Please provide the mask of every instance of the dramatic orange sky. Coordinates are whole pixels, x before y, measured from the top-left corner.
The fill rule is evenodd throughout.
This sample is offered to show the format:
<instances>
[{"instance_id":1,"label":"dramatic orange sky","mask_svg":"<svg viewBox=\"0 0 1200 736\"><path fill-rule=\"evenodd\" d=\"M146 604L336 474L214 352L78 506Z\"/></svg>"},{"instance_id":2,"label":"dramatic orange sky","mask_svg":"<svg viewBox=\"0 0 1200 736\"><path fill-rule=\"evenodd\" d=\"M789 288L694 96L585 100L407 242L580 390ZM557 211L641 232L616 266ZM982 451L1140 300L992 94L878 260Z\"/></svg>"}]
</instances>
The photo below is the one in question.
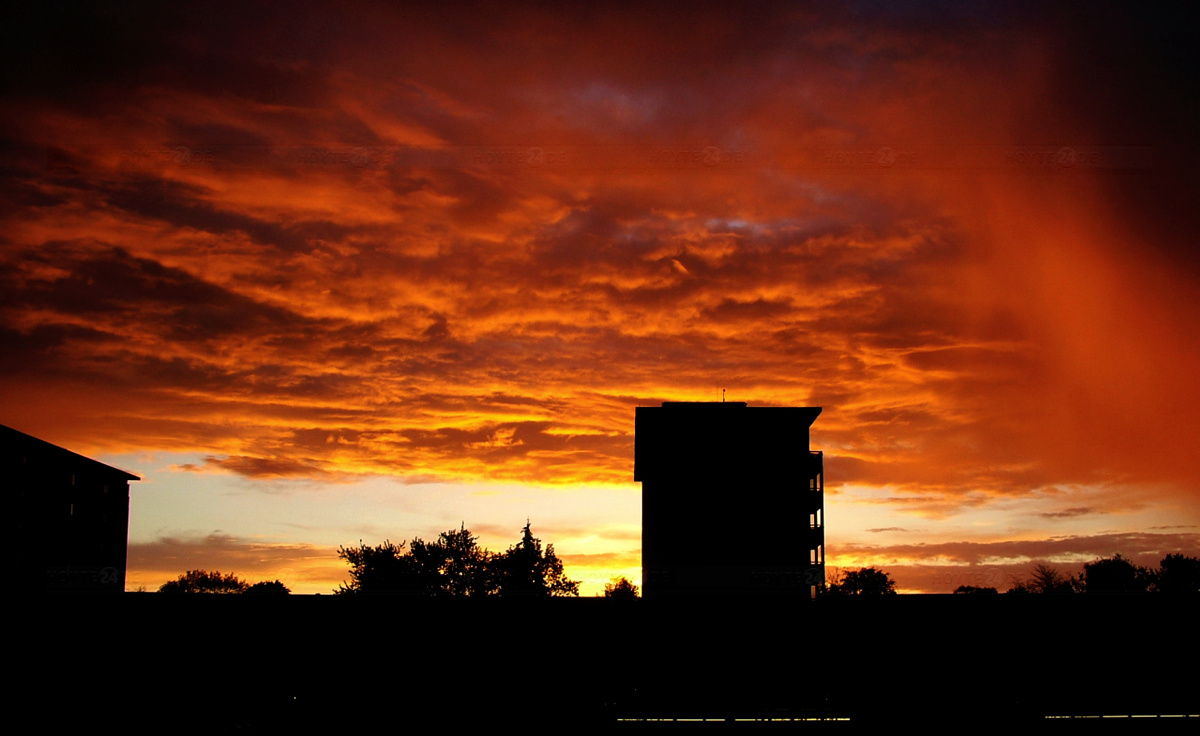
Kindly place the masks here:
<instances>
[{"instance_id":1,"label":"dramatic orange sky","mask_svg":"<svg viewBox=\"0 0 1200 736\"><path fill-rule=\"evenodd\" d=\"M216 11L203 4L124 5L83 14L31 9L5 10L0 239L0 423L134 472L129 585L152 588L190 568L218 569L252 580L279 578L296 592L328 592L346 577L336 546L413 539L465 524L497 552L516 542L527 517L592 595L614 574L640 575L640 496L632 477L634 407L673 399L821 406L812 448L826 451L828 564L885 567L906 591L948 592L961 584L1006 585L1041 559L1074 572L1081 562L1119 552L1150 565L1169 552L1200 553L1200 397L1200 278L1195 31L1185 17L1147 16L1115 4L1062 13L1015 4L868 4L835 13L786 2L735 15L725 5L589 6L534 13L447 2L430 12L351 2L344 10L290 3Z\"/></svg>"}]
</instances>

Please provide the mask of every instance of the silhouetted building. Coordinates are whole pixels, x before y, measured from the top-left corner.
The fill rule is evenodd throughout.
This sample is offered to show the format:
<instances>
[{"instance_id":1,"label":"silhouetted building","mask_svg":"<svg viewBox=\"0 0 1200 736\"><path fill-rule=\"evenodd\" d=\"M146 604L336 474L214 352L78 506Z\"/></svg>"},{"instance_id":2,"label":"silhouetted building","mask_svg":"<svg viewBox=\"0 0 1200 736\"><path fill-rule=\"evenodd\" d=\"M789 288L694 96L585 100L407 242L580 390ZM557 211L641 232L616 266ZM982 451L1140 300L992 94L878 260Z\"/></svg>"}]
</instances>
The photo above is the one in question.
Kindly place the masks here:
<instances>
[{"instance_id":1,"label":"silhouetted building","mask_svg":"<svg viewBox=\"0 0 1200 736\"><path fill-rule=\"evenodd\" d=\"M141 480L136 476L7 427L0 426L0 467L11 503L15 504L15 538L19 587L26 592L55 591L123 592L125 587L129 512L129 481Z\"/></svg>"},{"instance_id":2,"label":"silhouetted building","mask_svg":"<svg viewBox=\"0 0 1200 736\"><path fill-rule=\"evenodd\" d=\"M634 480L642 483L643 596L690 594L777 594L812 595L824 578L823 485L823 454L809 450L809 429L822 410L818 407L749 407L743 402L664 402L661 407L636 408Z\"/></svg>"}]
</instances>

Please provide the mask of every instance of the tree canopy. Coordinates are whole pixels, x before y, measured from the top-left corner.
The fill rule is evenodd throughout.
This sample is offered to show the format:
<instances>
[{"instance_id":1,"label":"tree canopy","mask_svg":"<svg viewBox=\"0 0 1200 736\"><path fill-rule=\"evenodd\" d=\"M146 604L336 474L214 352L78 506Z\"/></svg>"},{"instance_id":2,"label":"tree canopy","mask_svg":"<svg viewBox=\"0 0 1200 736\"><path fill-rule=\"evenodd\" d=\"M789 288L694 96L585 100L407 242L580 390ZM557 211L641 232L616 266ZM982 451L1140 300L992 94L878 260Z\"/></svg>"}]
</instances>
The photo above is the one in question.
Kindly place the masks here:
<instances>
[{"instance_id":1,"label":"tree canopy","mask_svg":"<svg viewBox=\"0 0 1200 736\"><path fill-rule=\"evenodd\" d=\"M528 521L522 531L521 541L493 560L492 565L496 575L497 591L500 595L515 596L554 597L578 596L579 582L568 579L564 572L562 563L556 555L552 544L546 546L544 552L540 540L533 537Z\"/></svg>"},{"instance_id":2,"label":"tree canopy","mask_svg":"<svg viewBox=\"0 0 1200 736\"><path fill-rule=\"evenodd\" d=\"M182 593L191 594L201 593L206 594L287 594L291 591L282 583L277 580L270 582L259 582L252 585L240 579L232 573L224 575L217 571L189 570L176 579L163 584L159 589L160 593L178 594Z\"/></svg>"},{"instance_id":3,"label":"tree canopy","mask_svg":"<svg viewBox=\"0 0 1200 736\"><path fill-rule=\"evenodd\" d=\"M440 534L436 542L427 543L419 538L414 539L410 545L411 564L419 590L433 596L484 596L492 594L496 588L496 572L492 553L478 546L477 537L463 526L458 530L449 530Z\"/></svg>"},{"instance_id":4,"label":"tree canopy","mask_svg":"<svg viewBox=\"0 0 1200 736\"><path fill-rule=\"evenodd\" d=\"M994 587L986 586L961 585L953 591L954 594L983 595L993 595L998 594L998 590Z\"/></svg>"},{"instance_id":5,"label":"tree canopy","mask_svg":"<svg viewBox=\"0 0 1200 736\"><path fill-rule=\"evenodd\" d=\"M1181 554L1167 554L1160 564L1160 568L1154 576L1151 589L1155 593L1171 595L1187 595L1191 596L1200 595L1200 558L1185 556Z\"/></svg>"},{"instance_id":6,"label":"tree canopy","mask_svg":"<svg viewBox=\"0 0 1200 736\"><path fill-rule=\"evenodd\" d=\"M464 527L441 533L436 541L426 542L419 538L413 539L406 552L404 541L397 545L387 541L373 548L360 542L358 547L339 548L338 555L350 565L350 581L341 585L335 594L404 594L440 597L519 596L543 597L577 596L579 583L566 577L561 560L556 555L552 544L543 548L541 540L533 537L528 521L522 531L522 540L503 553L493 553L478 546L477 537Z\"/></svg>"},{"instance_id":7,"label":"tree canopy","mask_svg":"<svg viewBox=\"0 0 1200 736\"><path fill-rule=\"evenodd\" d=\"M851 571L842 571L826 586L825 593L829 595L895 595L895 583L891 579L889 574L872 567Z\"/></svg>"},{"instance_id":8,"label":"tree canopy","mask_svg":"<svg viewBox=\"0 0 1200 736\"><path fill-rule=\"evenodd\" d=\"M1143 594L1200 595L1200 559L1179 554L1167 554L1157 570L1137 565L1119 553L1109 558L1100 558L1085 564L1079 576L1065 575L1046 563L1038 563L1028 579L1014 581L1007 594Z\"/></svg>"},{"instance_id":9,"label":"tree canopy","mask_svg":"<svg viewBox=\"0 0 1200 736\"><path fill-rule=\"evenodd\" d=\"M1100 559L1084 565L1080 583L1082 592L1090 594L1109 594L1148 593L1154 577L1147 568L1138 566L1119 554L1113 557Z\"/></svg>"},{"instance_id":10,"label":"tree canopy","mask_svg":"<svg viewBox=\"0 0 1200 736\"><path fill-rule=\"evenodd\" d=\"M249 586L244 594L255 595L288 595L291 591L284 584L277 580L272 581L260 581Z\"/></svg>"},{"instance_id":11,"label":"tree canopy","mask_svg":"<svg viewBox=\"0 0 1200 736\"><path fill-rule=\"evenodd\" d=\"M610 582L605 585L604 594L605 598L632 599L638 597L638 586L633 583L623 576L613 578Z\"/></svg>"},{"instance_id":12,"label":"tree canopy","mask_svg":"<svg viewBox=\"0 0 1200 736\"><path fill-rule=\"evenodd\" d=\"M1054 567L1044 563L1038 563L1027 581L1016 581L1008 593L1055 594L1070 594L1080 591L1080 583L1078 578L1063 574Z\"/></svg>"},{"instance_id":13,"label":"tree canopy","mask_svg":"<svg viewBox=\"0 0 1200 736\"><path fill-rule=\"evenodd\" d=\"M359 547L339 547L338 556L350 565L350 581L341 585L334 593L383 593L416 592L423 589L416 573L416 565L411 555L403 551L404 542L396 545L387 540L376 546L367 546L360 541Z\"/></svg>"}]
</instances>

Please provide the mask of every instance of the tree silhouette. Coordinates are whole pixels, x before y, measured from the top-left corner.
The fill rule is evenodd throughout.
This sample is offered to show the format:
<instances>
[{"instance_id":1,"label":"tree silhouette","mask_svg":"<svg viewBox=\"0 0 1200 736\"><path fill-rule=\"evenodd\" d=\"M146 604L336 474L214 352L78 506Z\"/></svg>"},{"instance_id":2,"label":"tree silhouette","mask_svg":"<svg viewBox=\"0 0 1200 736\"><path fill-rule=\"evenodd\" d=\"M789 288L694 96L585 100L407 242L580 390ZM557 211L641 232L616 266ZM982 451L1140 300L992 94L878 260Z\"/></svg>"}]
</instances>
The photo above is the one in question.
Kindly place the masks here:
<instances>
[{"instance_id":1,"label":"tree silhouette","mask_svg":"<svg viewBox=\"0 0 1200 736\"><path fill-rule=\"evenodd\" d=\"M244 591L245 594L258 595L288 595L291 591L284 584L277 580L268 582L264 581L258 582L251 585Z\"/></svg>"},{"instance_id":2,"label":"tree silhouette","mask_svg":"<svg viewBox=\"0 0 1200 736\"><path fill-rule=\"evenodd\" d=\"M353 548L339 547L338 556L350 565L350 582L341 584L334 592L338 594L372 594L419 593L424 591L412 557L403 551L404 541L397 546L388 540L377 546L367 546L360 541L359 546Z\"/></svg>"},{"instance_id":3,"label":"tree silhouette","mask_svg":"<svg viewBox=\"0 0 1200 736\"><path fill-rule=\"evenodd\" d=\"M1127 594L1148 592L1153 578L1152 573L1145 568L1136 565L1126 558L1117 553L1114 557L1100 559L1084 565L1081 581L1083 592L1090 594Z\"/></svg>"},{"instance_id":4,"label":"tree silhouette","mask_svg":"<svg viewBox=\"0 0 1200 736\"><path fill-rule=\"evenodd\" d=\"M258 582L253 584L245 582L232 573L223 575L218 571L192 570L184 573L175 580L164 583L157 592L172 594L186 593L219 594L275 594L290 594L290 590L278 580Z\"/></svg>"},{"instance_id":5,"label":"tree silhouette","mask_svg":"<svg viewBox=\"0 0 1200 736\"><path fill-rule=\"evenodd\" d=\"M498 590L501 595L510 596L561 597L578 595L579 582L568 579L563 570L563 564L556 555L552 543L543 551L541 541L532 535L529 521L522 530L522 540L496 559L493 564L497 574Z\"/></svg>"},{"instance_id":6,"label":"tree silhouette","mask_svg":"<svg viewBox=\"0 0 1200 736\"><path fill-rule=\"evenodd\" d=\"M1185 556L1181 554L1168 554L1162 560L1158 572L1154 574L1151 589L1154 593L1172 595L1200 595L1200 558Z\"/></svg>"},{"instance_id":7,"label":"tree silhouette","mask_svg":"<svg viewBox=\"0 0 1200 736\"><path fill-rule=\"evenodd\" d=\"M1158 570L1139 566L1118 553L1109 558L1101 558L1085 564L1080 576L1065 575L1046 563L1036 565L1030 578L1024 581L1016 580L1006 593L1012 594L1067 594L1076 593L1099 594L1136 594L1143 593L1200 595L1200 559L1179 554L1169 554L1164 557Z\"/></svg>"},{"instance_id":8,"label":"tree silhouette","mask_svg":"<svg viewBox=\"0 0 1200 736\"><path fill-rule=\"evenodd\" d=\"M871 567L853 571L841 571L826 588L826 595L895 595L895 584L886 572Z\"/></svg>"},{"instance_id":9,"label":"tree silhouette","mask_svg":"<svg viewBox=\"0 0 1200 736\"><path fill-rule=\"evenodd\" d=\"M610 582L605 585L604 593L604 597L608 598L627 599L633 599L638 597L638 586L633 583L623 576L613 578Z\"/></svg>"},{"instance_id":10,"label":"tree silhouette","mask_svg":"<svg viewBox=\"0 0 1200 736\"><path fill-rule=\"evenodd\" d=\"M190 570L181 575L175 580L164 583L157 592L172 594L186 593L223 594L240 594L246 592L251 585L239 579L233 574L223 575L216 571L210 572L202 570Z\"/></svg>"},{"instance_id":11,"label":"tree silhouette","mask_svg":"<svg viewBox=\"0 0 1200 736\"><path fill-rule=\"evenodd\" d=\"M579 583L565 577L562 563L548 544L543 552L541 541L533 537L527 522L521 542L502 554L496 554L478 546L477 537L464 527L441 533L436 541L426 542L419 538L414 538L405 552L403 543L396 545L387 541L373 548L361 543L355 548L340 547L337 555L351 565L349 583L344 583L334 592L340 594L406 593L440 597L475 597L495 595L577 596Z\"/></svg>"},{"instance_id":12,"label":"tree silhouette","mask_svg":"<svg viewBox=\"0 0 1200 736\"><path fill-rule=\"evenodd\" d=\"M998 594L998 590L994 587L987 586L989 587L966 585L961 585L952 592L955 594L967 594L980 595L978 594L993 595Z\"/></svg>"},{"instance_id":13,"label":"tree silhouette","mask_svg":"<svg viewBox=\"0 0 1200 736\"><path fill-rule=\"evenodd\" d=\"M1061 573L1055 568L1045 563L1039 563L1035 567L1030 579L1023 581L1015 581L1007 592L1011 594L1067 594L1074 593L1081 589L1081 584L1078 579Z\"/></svg>"},{"instance_id":14,"label":"tree silhouette","mask_svg":"<svg viewBox=\"0 0 1200 736\"><path fill-rule=\"evenodd\" d=\"M422 588L434 596L485 596L497 592L496 576L492 566L492 553L478 546L477 537L460 524L460 529L442 532L436 542L427 543L416 537L410 545L410 553L416 564L416 572Z\"/></svg>"}]
</instances>

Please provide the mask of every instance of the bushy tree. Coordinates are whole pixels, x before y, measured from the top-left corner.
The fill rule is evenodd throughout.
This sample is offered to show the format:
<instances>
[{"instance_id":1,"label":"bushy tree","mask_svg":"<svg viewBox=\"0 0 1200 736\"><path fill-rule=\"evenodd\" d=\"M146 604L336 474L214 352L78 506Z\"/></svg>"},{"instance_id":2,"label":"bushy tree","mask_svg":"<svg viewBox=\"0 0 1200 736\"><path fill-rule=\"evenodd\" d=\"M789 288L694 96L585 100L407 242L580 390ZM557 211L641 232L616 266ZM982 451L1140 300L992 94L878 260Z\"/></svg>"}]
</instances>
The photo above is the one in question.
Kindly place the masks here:
<instances>
[{"instance_id":1,"label":"bushy tree","mask_svg":"<svg viewBox=\"0 0 1200 736\"><path fill-rule=\"evenodd\" d=\"M541 540L533 537L528 521L522 531L522 540L492 561L497 575L498 591L503 596L561 597L578 595L579 582L568 579L565 574L561 560L557 557L551 543L543 552Z\"/></svg>"},{"instance_id":2,"label":"bushy tree","mask_svg":"<svg viewBox=\"0 0 1200 736\"><path fill-rule=\"evenodd\" d=\"M1145 568L1136 565L1126 558L1117 553L1114 557L1099 559L1084 565L1083 573L1080 579L1083 592L1090 594L1122 594L1145 593L1149 591L1153 577L1152 573Z\"/></svg>"},{"instance_id":3,"label":"bushy tree","mask_svg":"<svg viewBox=\"0 0 1200 736\"><path fill-rule=\"evenodd\" d=\"M1151 587L1152 592L1159 594L1176 595L1187 595L1191 596L1200 595L1200 558L1185 556L1181 554L1167 554L1161 562L1159 570L1153 576Z\"/></svg>"},{"instance_id":4,"label":"bushy tree","mask_svg":"<svg viewBox=\"0 0 1200 736\"><path fill-rule=\"evenodd\" d=\"M871 567L853 571L840 571L826 587L825 593L829 595L895 595L895 583L886 572Z\"/></svg>"},{"instance_id":5,"label":"bushy tree","mask_svg":"<svg viewBox=\"0 0 1200 736\"><path fill-rule=\"evenodd\" d=\"M427 543L418 538L414 539L410 545L411 555L416 564L416 572L422 590L434 596L485 596L497 592L496 573L493 566L493 554L477 545L477 537L463 526L458 530L449 530L440 534L436 542Z\"/></svg>"},{"instance_id":6,"label":"bushy tree","mask_svg":"<svg viewBox=\"0 0 1200 736\"><path fill-rule=\"evenodd\" d=\"M1013 594L1071 594L1079 591L1081 586L1078 579L1060 572L1054 567L1044 563L1037 563L1029 579L1024 581L1016 580L1006 593Z\"/></svg>"},{"instance_id":7,"label":"bushy tree","mask_svg":"<svg viewBox=\"0 0 1200 736\"><path fill-rule=\"evenodd\" d=\"M191 570L181 575L175 580L164 583L157 592L171 594L184 593L223 594L290 594L290 590L278 580L268 582L264 581L251 584L240 579L232 573L223 575L218 571Z\"/></svg>"},{"instance_id":8,"label":"bushy tree","mask_svg":"<svg viewBox=\"0 0 1200 736\"><path fill-rule=\"evenodd\" d=\"M338 555L350 564L350 581L341 585L335 592L341 594L368 593L403 593L442 597L474 597L496 595L567 596L578 595L578 582L569 580L564 574L562 562L556 557L552 544L543 550L541 540L534 538L527 522L521 542L502 554L496 554L478 546L477 537L462 525L460 529L443 532L436 541L427 542L415 537L405 552L403 542L399 545L386 542L373 548L362 543L356 548L339 548Z\"/></svg>"},{"instance_id":9,"label":"bushy tree","mask_svg":"<svg viewBox=\"0 0 1200 736\"><path fill-rule=\"evenodd\" d=\"M181 575L175 580L164 583L157 592L173 594L183 593L226 594L240 594L245 592L250 588L249 584L239 579L233 574L223 575L216 571L210 572L203 570L190 570Z\"/></svg>"},{"instance_id":10,"label":"bushy tree","mask_svg":"<svg viewBox=\"0 0 1200 736\"><path fill-rule=\"evenodd\" d=\"M638 597L638 586L633 583L623 576L613 578L610 582L605 585L604 593L604 597L608 598L627 599L633 599Z\"/></svg>"},{"instance_id":11,"label":"bushy tree","mask_svg":"<svg viewBox=\"0 0 1200 736\"><path fill-rule=\"evenodd\" d=\"M360 541L359 547L339 547L338 556L350 565L350 582L341 584L335 594L415 593L424 592L412 557L403 551L404 541L397 546L388 540L377 546L367 546Z\"/></svg>"},{"instance_id":12,"label":"bushy tree","mask_svg":"<svg viewBox=\"0 0 1200 736\"><path fill-rule=\"evenodd\" d=\"M998 594L998 590L994 587L986 586L961 585L954 590L954 594L987 595L993 595Z\"/></svg>"},{"instance_id":13,"label":"bushy tree","mask_svg":"<svg viewBox=\"0 0 1200 736\"><path fill-rule=\"evenodd\" d=\"M1036 593L1049 594L1069 594L1079 592L1081 588L1080 578L1067 574L1060 573L1056 568L1043 564L1038 564L1034 570L1030 585L1031 589Z\"/></svg>"},{"instance_id":14,"label":"bushy tree","mask_svg":"<svg viewBox=\"0 0 1200 736\"><path fill-rule=\"evenodd\" d=\"M288 595L291 591L284 584L277 580L272 581L260 581L249 586L243 593L250 595Z\"/></svg>"},{"instance_id":15,"label":"bushy tree","mask_svg":"<svg viewBox=\"0 0 1200 736\"><path fill-rule=\"evenodd\" d=\"M1169 554L1164 557L1158 570L1141 567L1119 553L1109 558L1101 558L1085 564L1079 576L1064 575L1050 565L1038 563L1029 579L1015 582L1007 593L1065 594L1076 593L1099 594L1200 594L1200 559L1179 554Z\"/></svg>"}]
</instances>

